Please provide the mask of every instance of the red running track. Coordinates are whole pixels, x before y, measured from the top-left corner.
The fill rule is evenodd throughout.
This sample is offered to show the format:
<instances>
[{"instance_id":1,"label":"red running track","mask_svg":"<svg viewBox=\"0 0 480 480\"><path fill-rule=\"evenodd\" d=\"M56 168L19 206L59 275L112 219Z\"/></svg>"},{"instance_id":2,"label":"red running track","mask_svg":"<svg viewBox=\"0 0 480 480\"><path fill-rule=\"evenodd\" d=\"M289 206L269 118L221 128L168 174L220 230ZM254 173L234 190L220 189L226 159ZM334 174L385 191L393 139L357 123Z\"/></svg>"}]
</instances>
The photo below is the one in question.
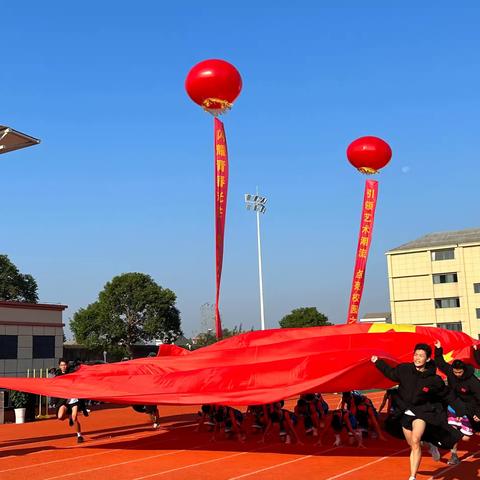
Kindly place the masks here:
<instances>
[{"instance_id":1,"label":"red running track","mask_svg":"<svg viewBox=\"0 0 480 480\"><path fill-rule=\"evenodd\" d=\"M303 446L279 444L275 435L265 444L259 444L255 436L242 445L235 440L211 442L211 434L195 432L197 407L160 407L163 429L154 431L146 415L136 413L130 407L94 410L88 418L81 418L86 443L77 445L73 431L66 422L60 422L54 419L19 425L0 425L0 480L82 480L206 479L225 480L249 479L254 480L280 479L351 480L408 480L408 450L405 442L389 437L388 442L366 439L366 449L348 446L333 447L333 438L327 437L322 448L313 445L314 439L306 439ZM418 480L471 480L480 477L480 443L478 436L459 450L461 464L452 468L447 465L448 453L444 453L440 462L434 462L428 454L423 458ZM332 407L336 407L339 396L328 395L327 400ZM382 393L369 395L378 403Z\"/></svg>"}]
</instances>

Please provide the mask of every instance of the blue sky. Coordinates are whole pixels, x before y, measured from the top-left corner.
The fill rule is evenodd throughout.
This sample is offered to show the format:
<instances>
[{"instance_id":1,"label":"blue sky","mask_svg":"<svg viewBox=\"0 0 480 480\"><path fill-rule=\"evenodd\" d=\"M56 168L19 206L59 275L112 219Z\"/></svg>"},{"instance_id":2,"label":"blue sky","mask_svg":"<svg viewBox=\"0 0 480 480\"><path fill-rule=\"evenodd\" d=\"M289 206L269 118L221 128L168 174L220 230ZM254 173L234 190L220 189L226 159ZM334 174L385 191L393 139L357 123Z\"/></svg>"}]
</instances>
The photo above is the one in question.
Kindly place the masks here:
<instances>
[{"instance_id":1,"label":"blue sky","mask_svg":"<svg viewBox=\"0 0 480 480\"><path fill-rule=\"evenodd\" d=\"M270 200L262 223L266 324L273 328L293 307L316 306L336 323L345 322L365 178L351 167L344 154L349 142L362 135L378 135L389 142L395 156L379 176L379 201L361 312L388 310L388 289L385 251L428 232L479 227L478 172L480 9L478 2L421 2L387 2L308 1L242 2L230 7L229 2L117 2L2 2L0 93L0 122L43 139L40 146L0 156L1 252L37 279L41 301L67 303L66 322L79 307L92 303L105 283L115 275L133 270L148 273L160 284L176 292L186 335L200 329L200 305L214 300L212 119L188 99L183 87L186 73L196 63L207 58L223 58L235 64L243 76L244 88L232 111L224 118L230 155L230 184L221 303L224 325L259 326L259 313L255 218L243 205L243 194L259 188Z\"/></svg>"}]
</instances>

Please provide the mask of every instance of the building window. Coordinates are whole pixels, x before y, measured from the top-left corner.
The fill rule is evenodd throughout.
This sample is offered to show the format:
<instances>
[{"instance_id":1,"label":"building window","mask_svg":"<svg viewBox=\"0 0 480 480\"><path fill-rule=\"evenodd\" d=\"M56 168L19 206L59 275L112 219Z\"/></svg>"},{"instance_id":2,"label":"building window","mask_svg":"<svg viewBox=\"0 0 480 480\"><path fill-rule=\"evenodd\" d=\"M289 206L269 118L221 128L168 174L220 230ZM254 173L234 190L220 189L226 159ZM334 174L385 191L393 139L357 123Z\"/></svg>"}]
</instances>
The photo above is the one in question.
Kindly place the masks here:
<instances>
[{"instance_id":1,"label":"building window","mask_svg":"<svg viewBox=\"0 0 480 480\"><path fill-rule=\"evenodd\" d=\"M476 318L479 319L480 319L480 308L476 308Z\"/></svg>"},{"instance_id":2,"label":"building window","mask_svg":"<svg viewBox=\"0 0 480 480\"><path fill-rule=\"evenodd\" d=\"M55 358L55 336L33 336L33 355L32 355L34 359Z\"/></svg>"},{"instance_id":3,"label":"building window","mask_svg":"<svg viewBox=\"0 0 480 480\"><path fill-rule=\"evenodd\" d=\"M454 250L453 248L451 249L445 249L432 251L432 259L433 261L446 260L454 259L455 258L454 254Z\"/></svg>"},{"instance_id":4,"label":"building window","mask_svg":"<svg viewBox=\"0 0 480 480\"><path fill-rule=\"evenodd\" d=\"M458 297L454 297L450 298L447 298L435 299L435 308L453 308L460 307L460 301Z\"/></svg>"},{"instance_id":5,"label":"building window","mask_svg":"<svg viewBox=\"0 0 480 480\"><path fill-rule=\"evenodd\" d=\"M480 293L480 283L474 283L474 293Z\"/></svg>"},{"instance_id":6,"label":"building window","mask_svg":"<svg viewBox=\"0 0 480 480\"><path fill-rule=\"evenodd\" d=\"M453 322L451 323L444 323L438 324L438 327L448 330L453 331L457 331L461 332L462 330L462 323L460 322Z\"/></svg>"},{"instance_id":7,"label":"building window","mask_svg":"<svg viewBox=\"0 0 480 480\"><path fill-rule=\"evenodd\" d=\"M433 283L435 284L448 283L457 283L458 281L457 273L445 273L443 274L434 274L433 277Z\"/></svg>"},{"instance_id":8,"label":"building window","mask_svg":"<svg viewBox=\"0 0 480 480\"><path fill-rule=\"evenodd\" d=\"M17 359L18 336L14 335L0 335L0 359Z\"/></svg>"}]
</instances>

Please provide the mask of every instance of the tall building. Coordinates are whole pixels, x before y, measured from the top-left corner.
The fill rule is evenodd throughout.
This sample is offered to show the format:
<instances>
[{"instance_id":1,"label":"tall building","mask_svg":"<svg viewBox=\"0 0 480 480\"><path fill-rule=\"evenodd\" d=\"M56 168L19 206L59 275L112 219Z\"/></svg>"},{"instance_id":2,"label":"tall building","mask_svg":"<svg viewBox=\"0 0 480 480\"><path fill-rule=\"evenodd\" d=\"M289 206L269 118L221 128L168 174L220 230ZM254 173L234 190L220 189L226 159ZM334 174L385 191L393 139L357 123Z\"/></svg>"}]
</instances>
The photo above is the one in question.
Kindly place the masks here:
<instances>
[{"instance_id":1,"label":"tall building","mask_svg":"<svg viewBox=\"0 0 480 480\"><path fill-rule=\"evenodd\" d=\"M387 257L392 324L410 324L441 327L446 329L465 332L476 339L480 337L480 228L429 234L386 252Z\"/></svg>"}]
</instances>

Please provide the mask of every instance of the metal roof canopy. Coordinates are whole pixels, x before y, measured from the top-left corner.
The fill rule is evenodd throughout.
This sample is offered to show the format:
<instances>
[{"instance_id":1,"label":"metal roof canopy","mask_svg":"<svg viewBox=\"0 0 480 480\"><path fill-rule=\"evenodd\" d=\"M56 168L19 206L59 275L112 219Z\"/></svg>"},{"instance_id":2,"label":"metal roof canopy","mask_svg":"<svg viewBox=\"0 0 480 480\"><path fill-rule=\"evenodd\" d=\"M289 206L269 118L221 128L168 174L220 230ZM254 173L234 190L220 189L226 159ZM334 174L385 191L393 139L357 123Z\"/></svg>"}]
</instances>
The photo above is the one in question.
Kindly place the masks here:
<instances>
[{"instance_id":1,"label":"metal roof canopy","mask_svg":"<svg viewBox=\"0 0 480 480\"><path fill-rule=\"evenodd\" d=\"M8 153L8 152L27 147L39 144L40 140L15 130L9 127L0 125L0 154Z\"/></svg>"}]
</instances>

